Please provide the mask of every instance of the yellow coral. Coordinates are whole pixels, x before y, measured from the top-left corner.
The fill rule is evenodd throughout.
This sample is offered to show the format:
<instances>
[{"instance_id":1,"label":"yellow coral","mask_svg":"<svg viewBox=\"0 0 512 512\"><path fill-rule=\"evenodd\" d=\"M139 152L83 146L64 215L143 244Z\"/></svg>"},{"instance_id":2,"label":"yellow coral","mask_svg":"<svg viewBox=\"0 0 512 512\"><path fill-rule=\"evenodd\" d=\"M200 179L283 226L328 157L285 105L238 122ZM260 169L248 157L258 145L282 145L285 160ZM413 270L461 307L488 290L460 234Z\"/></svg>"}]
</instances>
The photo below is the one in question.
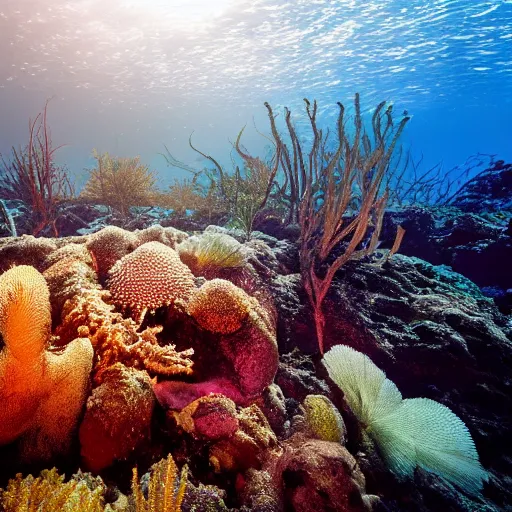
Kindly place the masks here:
<instances>
[{"instance_id":1,"label":"yellow coral","mask_svg":"<svg viewBox=\"0 0 512 512\"><path fill-rule=\"evenodd\" d=\"M97 167L91 171L90 177L81 194L82 198L97 202L112 207L124 217L128 216L130 207L137 206L147 206L153 204L154 200L156 176L148 167L140 163L139 157L131 158L115 158L106 153L99 155L95 150L93 154L97 162Z\"/></svg>"},{"instance_id":2,"label":"yellow coral","mask_svg":"<svg viewBox=\"0 0 512 512\"><path fill-rule=\"evenodd\" d=\"M93 349L88 339L76 339L58 350L49 348L51 320L49 293L44 277L31 266L19 266L11 269L0 276L0 332L5 344L0 355L0 445L9 443L21 436L19 445L22 459L47 459L56 454L66 453L70 446L73 432L85 398L85 394L92 363Z\"/></svg>"},{"instance_id":3,"label":"yellow coral","mask_svg":"<svg viewBox=\"0 0 512 512\"><path fill-rule=\"evenodd\" d=\"M188 305L188 312L197 322L201 327L215 333L226 334L230 334L235 332L240 329L248 315L251 308L255 307L255 301L240 288L226 280L218 279L214 279L205 283L193 296Z\"/></svg>"},{"instance_id":4,"label":"yellow coral","mask_svg":"<svg viewBox=\"0 0 512 512\"><path fill-rule=\"evenodd\" d=\"M110 506L104 507L103 496L105 489L105 485L98 485L93 490L89 489L85 481L72 479L64 484L64 476L59 476L54 467L52 470L43 470L40 477L34 478L31 474L23 479L21 474L17 474L15 479L11 479L5 491L0 490L0 508L6 512L53 512L57 511L64 512L104 512L113 511Z\"/></svg>"},{"instance_id":5,"label":"yellow coral","mask_svg":"<svg viewBox=\"0 0 512 512\"><path fill-rule=\"evenodd\" d=\"M182 468L181 476L178 478L177 467L171 454L167 457L154 465L152 469L148 487L148 499L144 497L141 487L138 481L138 472L136 466L133 470L132 488L135 504L135 508L136 512L180 512L182 502L186 491L188 469L186 465Z\"/></svg>"},{"instance_id":6,"label":"yellow coral","mask_svg":"<svg viewBox=\"0 0 512 512\"><path fill-rule=\"evenodd\" d=\"M113 298L114 302L124 307L129 307L136 313L143 313L147 310L153 310L180 301L186 302L195 288L194 276L186 265L182 263L176 251L159 242L149 242L142 245L135 250L118 261L110 271L109 288Z\"/></svg>"},{"instance_id":7,"label":"yellow coral","mask_svg":"<svg viewBox=\"0 0 512 512\"><path fill-rule=\"evenodd\" d=\"M306 413L305 418L306 424L310 434L321 440L344 443L346 430L343 418L332 402L326 397L322 395L308 395L302 403Z\"/></svg>"}]
</instances>

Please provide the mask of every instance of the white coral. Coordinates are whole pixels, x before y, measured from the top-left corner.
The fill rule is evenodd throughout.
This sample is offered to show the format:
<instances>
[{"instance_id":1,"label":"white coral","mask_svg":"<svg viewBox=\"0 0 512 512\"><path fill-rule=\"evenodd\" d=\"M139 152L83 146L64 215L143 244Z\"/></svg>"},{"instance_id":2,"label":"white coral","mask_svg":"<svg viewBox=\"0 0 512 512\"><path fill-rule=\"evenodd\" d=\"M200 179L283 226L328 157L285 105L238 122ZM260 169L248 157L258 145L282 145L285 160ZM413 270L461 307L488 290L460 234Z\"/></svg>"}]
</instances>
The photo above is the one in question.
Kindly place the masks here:
<instances>
[{"instance_id":1,"label":"white coral","mask_svg":"<svg viewBox=\"0 0 512 512\"><path fill-rule=\"evenodd\" d=\"M478 494L482 488L483 481L487 479L487 473L481 466L473 440L464 422L447 407L435 401L426 398L404 399L394 383L385 377L385 373L374 364L369 357L347 346L337 345L325 354L323 361L331 378L342 390L349 406L378 446L390 469L400 477L412 477L416 465L436 474L472 494Z\"/></svg>"}]
</instances>

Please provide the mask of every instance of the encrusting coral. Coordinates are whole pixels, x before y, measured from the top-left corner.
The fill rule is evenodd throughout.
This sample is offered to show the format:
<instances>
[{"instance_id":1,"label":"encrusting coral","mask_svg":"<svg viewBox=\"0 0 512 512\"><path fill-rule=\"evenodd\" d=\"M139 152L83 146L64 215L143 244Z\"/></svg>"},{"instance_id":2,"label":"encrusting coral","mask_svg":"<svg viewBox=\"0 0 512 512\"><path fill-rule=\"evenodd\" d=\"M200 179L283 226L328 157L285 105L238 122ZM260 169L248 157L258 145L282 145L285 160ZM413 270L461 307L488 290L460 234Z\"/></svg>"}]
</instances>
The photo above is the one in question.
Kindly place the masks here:
<instances>
[{"instance_id":1,"label":"encrusting coral","mask_svg":"<svg viewBox=\"0 0 512 512\"><path fill-rule=\"evenodd\" d=\"M114 461L127 459L136 450L149 441L152 414L156 402L149 377L146 372L125 367L119 362L105 370L100 386L94 389L92 395L88 398L85 416L80 426L79 433L82 459L88 469L95 472L99 471L111 465Z\"/></svg>"},{"instance_id":2,"label":"encrusting coral","mask_svg":"<svg viewBox=\"0 0 512 512\"><path fill-rule=\"evenodd\" d=\"M136 250L120 259L112 268L109 273L108 286L114 302L124 308L129 307L139 321L143 318L146 311L177 303L185 303L195 289L195 281L192 272L180 259L175 250L159 242L149 242L139 246Z\"/></svg>"},{"instance_id":3,"label":"encrusting coral","mask_svg":"<svg viewBox=\"0 0 512 512\"><path fill-rule=\"evenodd\" d=\"M43 460L66 453L70 446L78 418L83 406L92 364L93 351L90 341L85 338L74 339L64 347L50 347L51 321L49 291L44 277L35 268L28 266L19 266L11 269L0 276L0 333L5 345L0 353L0 444L6 444L20 438L20 455L23 460Z\"/></svg>"}]
</instances>

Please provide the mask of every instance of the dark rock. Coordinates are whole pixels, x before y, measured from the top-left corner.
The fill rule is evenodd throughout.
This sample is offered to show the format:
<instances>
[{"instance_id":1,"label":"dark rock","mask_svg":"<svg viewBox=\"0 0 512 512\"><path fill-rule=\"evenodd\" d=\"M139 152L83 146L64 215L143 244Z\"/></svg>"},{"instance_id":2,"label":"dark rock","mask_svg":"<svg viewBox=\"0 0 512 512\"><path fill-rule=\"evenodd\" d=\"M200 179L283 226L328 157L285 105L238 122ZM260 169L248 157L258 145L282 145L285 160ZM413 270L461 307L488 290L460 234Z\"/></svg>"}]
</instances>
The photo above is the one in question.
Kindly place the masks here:
<instances>
[{"instance_id":1,"label":"dark rock","mask_svg":"<svg viewBox=\"0 0 512 512\"><path fill-rule=\"evenodd\" d=\"M507 475L512 474L512 451L506 447L512 434L512 328L508 321L473 282L443 266L436 267L419 259L396 255L387 263L381 266L369 263L351 262L342 268L326 300L326 348L341 342L367 354L399 388L405 398L426 397L447 405L466 423L475 442L482 464L493 476L484 489L484 496L495 501L488 510L503 506L512 507L512 493L506 483ZM436 509L424 504L403 510L476 510L470 507L441 507L449 491L440 490L441 495L430 500L439 504ZM436 491L423 488L424 483L415 481L423 496ZM369 489L376 493L394 494L387 488ZM397 500L404 500L404 495L397 491Z\"/></svg>"}]
</instances>

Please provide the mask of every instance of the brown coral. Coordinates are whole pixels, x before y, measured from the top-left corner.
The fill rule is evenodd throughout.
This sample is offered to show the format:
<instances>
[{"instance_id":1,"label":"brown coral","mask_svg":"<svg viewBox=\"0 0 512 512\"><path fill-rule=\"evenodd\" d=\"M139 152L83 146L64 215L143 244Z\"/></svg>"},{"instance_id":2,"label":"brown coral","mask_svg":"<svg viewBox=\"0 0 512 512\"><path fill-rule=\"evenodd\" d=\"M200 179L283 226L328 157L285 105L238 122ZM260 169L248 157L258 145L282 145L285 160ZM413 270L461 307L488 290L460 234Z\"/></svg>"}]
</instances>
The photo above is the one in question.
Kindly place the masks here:
<instances>
[{"instance_id":1,"label":"brown coral","mask_svg":"<svg viewBox=\"0 0 512 512\"><path fill-rule=\"evenodd\" d=\"M151 420L155 402L150 380L146 372L142 372L117 363L106 370L104 376L102 384L94 389L93 393L87 400L86 412L79 431L79 436L81 447L81 455L87 467L94 472L109 466L116 460L123 460L129 457L132 452L149 440Z\"/></svg>"},{"instance_id":2,"label":"brown coral","mask_svg":"<svg viewBox=\"0 0 512 512\"><path fill-rule=\"evenodd\" d=\"M255 404L240 410L237 415L239 427L233 435L227 439L221 439L210 447L210 461L216 472L227 471L242 471L251 467L260 469L264 457L266 457L271 453L280 451L277 439L262 411Z\"/></svg>"},{"instance_id":3,"label":"brown coral","mask_svg":"<svg viewBox=\"0 0 512 512\"><path fill-rule=\"evenodd\" d=\"M57 350L49 348L51 319L48 287L44 278L34 267L20 266L11 269L0 276L0 332L6 345L0 353L0 444L9 443L21 436L19 445L23 459L49 459L55 454L65 453L70 446L73 431L84 401L92 361L93 351L88 339L76 339L63 348Z\"/></svg>"},{"instance_id":4,"label":"brown coral","mask_svg":"<svg viewBox=\"0 0 512 512\"><path fill-rule=\"evenodd\" d=\"M4 240L0 240L0 272L5 271L14 265L29 265L41 270L40 266L47 256L57 248L54 240L43 238L36 238L31 235L23 235L18 238L8 238Z\"/></svg>"},{"instance_id":5,"label":"brown coral","mask_svg":"<svg viewBox=\"0 0 512 512\"><path fill-rule=\"evenodd\" d=\"M236 286L227 280L218 279L214 279L205 283L193 296L188 305L188 312L197 322L201 327L211 332L222 334L230 334L235 332L241 328L250 311L255 305L255 301L241 289Z\"/></svg>"},{"instance_id":6,"label":"brown coral","mask_svg":"<svg viewBox=\"0 0 512 512\"><path fill-rule=\"evenodd\" d=\"M107 276L108 272L117 261L132 251L137 245L137 237L132 233L115 226L108 226L90 236L86 244L88 250L94 263L94 267L100 280L104 280Z\"/></svg>"},{"instance_id":7,"label":"brown coral","mask_svg":"<svg viewBox=\"0 0 512 512\"><path fill-rule=\"evenodd\" d=\"M152 310L178 302L186 302L195 288L194 276L188 268L181 261L176 251L159 242L149 242L142 245L135 250L118 261L110 271L109 288L114 302L123 307L129 307L135 314L142 314L147 310Z\"/></svg>"}]
</instances>

